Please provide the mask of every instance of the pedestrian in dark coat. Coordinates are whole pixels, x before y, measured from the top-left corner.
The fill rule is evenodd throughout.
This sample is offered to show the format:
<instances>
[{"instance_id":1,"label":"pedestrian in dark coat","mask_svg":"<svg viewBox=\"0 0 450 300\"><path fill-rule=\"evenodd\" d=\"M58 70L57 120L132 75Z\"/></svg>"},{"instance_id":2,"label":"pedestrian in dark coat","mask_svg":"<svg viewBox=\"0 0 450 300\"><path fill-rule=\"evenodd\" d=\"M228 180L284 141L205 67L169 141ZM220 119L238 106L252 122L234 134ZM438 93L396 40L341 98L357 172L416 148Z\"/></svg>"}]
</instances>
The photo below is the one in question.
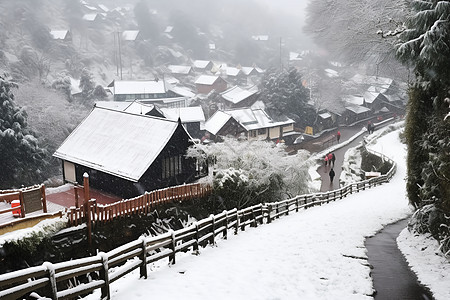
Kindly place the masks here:
<instances>
[{"instance_id":1,"label":"pedestrian in dark coat","mask_svg":"<svg viewBox=\"0 0 450 300\"><path fill-rule=\"evenodd\" d=\"M330 180L330 184L334 183L333 182L334 176L335 178L335 173L332 167L329 173Z\"/></svg>"},{"instance_id":2,"label":"pedestrian in dark coat","mask_svg":"<svg viewBox=\"0 0 450 300\"><path fill-rule=\"evenodd\" d=\"M334 153L333 151L331 160L333 164L333 168L334 167L336 158Z\"/></svg>"}]
</instances>

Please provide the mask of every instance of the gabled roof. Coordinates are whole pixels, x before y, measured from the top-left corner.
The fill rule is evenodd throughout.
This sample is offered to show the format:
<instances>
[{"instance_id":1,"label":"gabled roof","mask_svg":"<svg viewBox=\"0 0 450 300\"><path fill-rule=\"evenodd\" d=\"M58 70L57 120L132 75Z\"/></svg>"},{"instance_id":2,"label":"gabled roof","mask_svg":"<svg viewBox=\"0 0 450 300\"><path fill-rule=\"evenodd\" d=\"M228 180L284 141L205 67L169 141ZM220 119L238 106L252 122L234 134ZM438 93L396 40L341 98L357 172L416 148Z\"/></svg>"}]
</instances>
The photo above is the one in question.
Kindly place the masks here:
<instances>
[{"instance_id":1,"label":"gabled roof","mask_svg":"<svg viewBox=\"0 0 450 300\"><path fill-rule=\"evenodd\" d=\"M174 92L174 93L184 97L191 98L195 97L195 93L190 90L189 88L185 87L177 86L175 86L170 88L170 91Z\"/></svg>"},{"instance_id":2,"label":"gabled roof","mask_svg":"<svg viewBox=\"0 0 450 300\"><path fill-rule=\"evenodd\" d=\"M287 125L295 123L292 119L287 118L286 121L281 121L277 122L272 120L263 109L241 108L243 109L235 109L222 111L218 111L207 121L205 125L205 129L209 132L215 135L217 134L230 118L234 119L247 131L260 129L265 128L270 128Z\"/></svg>"},{"instance_id":3,"label":"gabled roof","mask_svg":"<svg viewBox=\"0 0 450 300\"><path fill-rule=\"evenodd\" d=\"M252 38L253 40L260 41L267 41L269 40L269 36L267 35L253 35Z\"/></svg>"},{"instance_id":4,"label":"gabled roof","mask_svg":"<svg viewBox=\"0 0 450 300\"><path fill-rule=\"evenodd\" d=\"M164 114L165 117L172 120L176 120L180 119L182 123L201 122L205 122L205 118L203 110L201 106L193 106L193 107L171 108L161 108L161 110Z\"/></svg>"},{"instance_id":5,"label":"gabled roof","mask_svg":"<svg viewBox=\"0 0 450 300\"><path fill-rule=\"evenodd\" d=\"M221 96L226 100L233 103L234 104L236 104L242 101L255 94L256 94L257 91L251 91L243 89L238 86L235 86L221 93Z\"/></svg>"},{"instance_id":6,"label":"gabled roof","mask_svg":"<svg viewBox=\"0 0 450 300\"><path fill-rule=\"evenodd\" d=\"M342 99L345 102L354 105L363 105L364 103L364 97L360 96L349 95L347 96L343 96Z\"/></svg>"},{"instance_id":7,"label":"gabled roof","mask_svg":"<svg viewBox=\"0 0 450 300\"><path fill-rule=\"evenodd\" d=\"M69 34L69 30L51 30L50 33L54 40L55 39L60 39L64 40L67 36Z\"/></svg>"},{"instance_id":8,"label":"gabled roof","mask_svg":"<svg viewBox=\"0 0 450 300\"><path fill-rule=\"evenodd\" d=\"M134 101L132 102L127 102L129 105L122 111L135 114L147 115L146 114L154 109L155 109L156 106L152 104L145 104L138 101Z\"/></svg>"},{"instance_id":9,"label":"gabled roof","mask_svg":"<svg viewBox=\"0 0 450 300\"><path fill-rule=\"evenodd\" d=\"M377 99L380 101L385 102L389 100L381 93L366 91L363 96L364 96L364 101L371 104L372 103Z\"/></svg>"},{"instance_id":10,"label":"gabled roof","mask_svg":"<svg viewBox=\"0 0 450 300\"><path fill-rule=\"evenodd\" d=\"M139 30L126 30L122 32L122 38L126 41L135 41L139 33Z\"/></svg>"},{"instance_id":11,"label":"gabled roof","mask_svg":"<svg viewBox=\"0 0 450 300\"><path fill-rule=\"evenodd\" d=\"M130 81L122 81L114 80L114 95L127 94L161 94L166 93L166 89L165 84L163 80L152 80Z\"/></svg>"},{"instance_id":12,"label":"gabled roof","mask_svg":"<svg viewBox=\"0 0 450 300\"><path fill-rule=\"evenodd\" d=\"M229 76L238 76L241 72L241 70L237 68L233 67L227 67L226 70L226 75Z\"/></svg>"},{"instance_id":13,"label":"gabled roof","mask_svg":"<svg viewBox=\"0 0 450 300\"><path fill-rule=\"evenodd\" d=\"M97 18L98 14L96 13L91 13L83 15L82 19L88 21L93 21Z\"/></svg>"},{"instance_id":14,"label":"gabled roof","mask_svg":"<svg viewBox=\"0 0 450 300\"><path fill-rule=\"evenodd\" d=\"M352 105L350 106L346 106L345 109L350 111L356 114L359 114L364 113L370 111L370 109L366 107L357 105Z\"/></svg>"},{"instance_id":15,"label":"gabled roof","mask_svg":"<svg viewBox=\"0 0 450 300\"><path fill-rule=\"evenodd\" d=\"M205 126L205 130L209 132L214 135L216 135L219 131L232 117L231 115L219 110L218 110L206 121Z\"/></svg>"},{"instance_id":16,"label":"gabled roof","mask_svg":"<svg viewBox=\"0 0 450 300\"><path fill-rule=\"evenodd\" d=\"M177 65L169 65L168 68L172 74L176 74L187 75L192 71L192 67L191 66Z\"/></svg>"},{"instance_id":17,"label":"gabled roof","mask_svg":"<svg viewBox=\"0 0 450 300\"><path fill-rule=\"evenodd\" d=\"M205 69L208 65L212 63L211 61L205 60L195 60L193 63L193 67L196 68L201 69Z\"/></svg>"},{"instance_id":18,"label":"gabled roof","mask_svg":"<svg viewBox=\"0 0 450 300\"><path fill-rule=\"evenodd\" d=\"M149 116L127 113L101 108L94 108L91 112L82 122L67 138L52 156L132 181L137 182L148 169L166 145L179 125L178 122Z\"/></svg>"},{"instance_id":19,"label":"gabled roof","mask_svg":"<svg viewBox=\"0 0 450 300\"><path fill-rule=\"evenodd\" d=\"M220 77L219 76L205 75L201 75L195 82L195 84L209 85L213 85Z\"/></svg>"}]
</instances>

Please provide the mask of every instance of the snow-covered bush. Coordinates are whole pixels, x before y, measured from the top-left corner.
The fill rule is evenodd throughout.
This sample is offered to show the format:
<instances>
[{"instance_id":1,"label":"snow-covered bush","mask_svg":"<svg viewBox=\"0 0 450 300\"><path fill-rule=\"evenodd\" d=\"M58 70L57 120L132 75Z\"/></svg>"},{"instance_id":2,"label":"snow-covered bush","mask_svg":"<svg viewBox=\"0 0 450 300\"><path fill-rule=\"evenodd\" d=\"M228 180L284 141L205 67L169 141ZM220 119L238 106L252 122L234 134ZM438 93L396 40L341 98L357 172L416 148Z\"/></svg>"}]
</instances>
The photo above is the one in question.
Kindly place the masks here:
<instances>
[{"instance_id":1,"label":"snow-covered bush","mask_svg":"<svg viewBox=\"0 0 450 300\"><path fill-rule=\"evenodd\" d=\"M196 157L201 162L210 159L213 171L210 179L215 187L214 192L220 204L226 208L241 207L263 202L274 201L309 192L308 187L309 176L308 171L308 152L300 151L295 155L288 155L283 147L267 141L239 141L233 138L225 137L223 143L217 143L209 145L196 144L188 150L187 157Z\"/></svg>"}]
</instances>

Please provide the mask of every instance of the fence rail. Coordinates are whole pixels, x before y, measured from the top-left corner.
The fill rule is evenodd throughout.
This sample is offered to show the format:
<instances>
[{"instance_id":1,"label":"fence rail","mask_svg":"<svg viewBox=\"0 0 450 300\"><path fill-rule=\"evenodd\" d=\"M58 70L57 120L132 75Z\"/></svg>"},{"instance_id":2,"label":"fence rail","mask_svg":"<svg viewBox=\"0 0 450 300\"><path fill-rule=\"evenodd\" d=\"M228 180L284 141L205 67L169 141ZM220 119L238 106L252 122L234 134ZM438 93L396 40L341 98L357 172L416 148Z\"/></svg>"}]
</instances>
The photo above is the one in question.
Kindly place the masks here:
<instances>
[{"instance_id":1,"label":"fence rail","mask_svg":"<svg viewBox=\"0 0 450 300\"><path fill-rule=\"evenodd\" d=\"M396 163L377 152L371 151L392 163L392 167L385 175L350 184L334 191L297 196L291 199L270 203L261 204L239 210L235 209L223 212L198 221L190 226L176 231L171 231L154 237L142 237L106 253L100 253L93 257L79 259L55 264L45 263L41 266L0 275L0 299L16 299L40 288L46 297L54 299L67 299L87 294L96 289L101 289L101 299L110 299L110 284L139 267L140 278L147 278L147 264L166 258L174 265L176 261L176 253L191 249L195 253L201 245L214 244L218 235L227 240L229 230L233 230L236 235L250 226L254 227L266 223L270 223L275 219L294 211L328 203L340 199L350 194L388 182L396 172ZM82 275L86 275L96 273L95 279L87 283L61 290L58 289L65 280ZM136 200L142 206L123 204L121 208L125 207L127 212L140 209L149 201ZM119 210L113 211L112 215L117 214ZM161 201L167 198L157 198ZM114 267L114 271L109 270Z\"/></svg>"},{"instance_id":2,"label":"fence rail","mask_svg":"<svg viewBox=\"0 0 450 300\"><path fill-rule=\"evenodd\" d=\"M20 217L25 218L26 213L30 213L36 211L41 210L45 213L47 213L47 207L45 189L45 185L36 185L19 189L4 190L0 190L0 201L6 202L10 204L14 201L17 201L21 204L7 209L0 210L0 214L9 213L7 212L16 211L20 212Z\"/></svg>"},{"instance_id":3,"label":"fence rail","mask_svg":"<svg viewBox=\"0 0 450 300\"><path fill-rule=\"evenodd\" d=\"M122 200L111 204L102 205L93 200L89 201L89 212L91 215L91 221L99 224L103 224L122 217L142 213L147 213L153 208L159 205L175 201L182 201L197 198L202 198L207 196L212 192L212 187L209 185L197 183L172 187L145 193L145 194L134 198ZM86 221L87 211L82 204L79 208L75 207L71 207L68 211L69 223L72 227L78 225Z\"/></svg>"}]
</instances>

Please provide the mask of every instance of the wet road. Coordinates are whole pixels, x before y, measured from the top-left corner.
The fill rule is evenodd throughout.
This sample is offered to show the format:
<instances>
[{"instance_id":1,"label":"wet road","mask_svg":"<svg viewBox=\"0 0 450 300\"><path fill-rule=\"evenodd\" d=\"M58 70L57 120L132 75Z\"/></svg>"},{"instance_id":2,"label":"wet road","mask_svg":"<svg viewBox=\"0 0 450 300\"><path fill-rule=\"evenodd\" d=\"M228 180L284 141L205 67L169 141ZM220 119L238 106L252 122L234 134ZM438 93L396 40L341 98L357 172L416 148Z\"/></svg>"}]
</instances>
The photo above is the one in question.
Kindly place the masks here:
<instances>
[{"instance_id":1,"label":"wet road","mask_svg":"<svg viewBox=\"0 0 450 300\"><path fill-rule=\"evenodd\" d=\"M377 292L374 299L383 300L414 300L433 299L431 293L418 283L416 275L410 270L406 261L399 249L397 247L396 239L401 231L407 226L408 219L406 219L387 226L381 231L373 237L367 239L365 244L368 251L368 262L374 267L371 273L374 283L374 287Z\"/></svg>"}]
</instances>

